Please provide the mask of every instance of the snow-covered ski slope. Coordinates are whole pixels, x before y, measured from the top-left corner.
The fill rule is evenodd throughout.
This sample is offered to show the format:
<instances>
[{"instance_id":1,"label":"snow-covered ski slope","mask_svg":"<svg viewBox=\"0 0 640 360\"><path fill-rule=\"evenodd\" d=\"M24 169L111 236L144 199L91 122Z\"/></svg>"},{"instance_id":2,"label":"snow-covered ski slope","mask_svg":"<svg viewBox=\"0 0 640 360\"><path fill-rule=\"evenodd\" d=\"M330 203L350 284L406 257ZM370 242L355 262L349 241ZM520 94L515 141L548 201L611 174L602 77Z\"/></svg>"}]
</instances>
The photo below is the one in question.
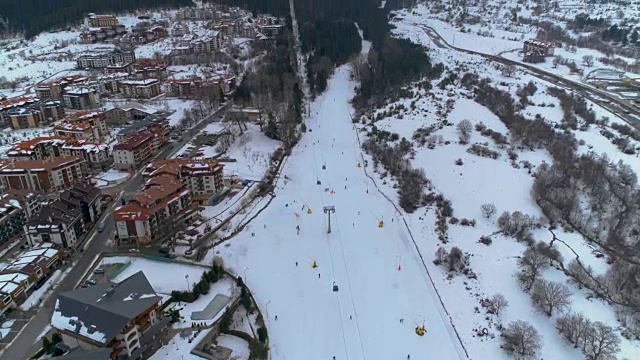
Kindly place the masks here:
<instances>
[{"instance_id":1,"label":"snow-covered ski slope","mask_svg":"<svg viewBox=\"0 0 640 360\"><path fill-rule=\"evenodd\" d=\"M360 148L350 117L354 84L349 81L349 66L344 66L337 69L324 95L314 101L311 108L313 116L307 123L310 130L294 149L284 168L276 190L276 199L228 247L220 250L227 266L231 266L250 286L261 309L266 314L273 360L326 359L407 359L462 359L466 358L432 286L399 214L366 177ZM324 206L335 206L335 213L331 215L332 233L327 233L328 217L323 211ZM415 328L424 324L428 333L421 337L416 334ZM333 291L334 281L339 290Z\"/></svg>"}]
</instances>

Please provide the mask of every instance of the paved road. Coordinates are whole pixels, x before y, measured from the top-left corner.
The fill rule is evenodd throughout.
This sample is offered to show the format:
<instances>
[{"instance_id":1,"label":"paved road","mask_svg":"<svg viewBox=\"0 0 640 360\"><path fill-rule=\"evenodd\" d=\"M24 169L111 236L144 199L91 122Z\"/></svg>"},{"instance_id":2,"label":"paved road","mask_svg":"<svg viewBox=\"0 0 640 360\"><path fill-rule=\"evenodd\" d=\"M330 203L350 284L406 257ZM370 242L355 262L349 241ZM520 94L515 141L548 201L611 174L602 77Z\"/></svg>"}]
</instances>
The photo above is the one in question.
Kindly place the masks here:
<instances>
[{"instance_id":1,"label":"paved road","mask_svg":"<svg viewBox=\"0 0 640 360\"><path fill-rule=\"evenodd\" d=\"M88 233L84 251L74 260L76 262L72 269L40 306L35 315L17 335L15 339L4 349L0 353L0 358L13 360L29 358L38 348L36 342L43 329L49 324L58 293L73 290L84 277L98 254L115 250L106 243L115 230L115 225L110 211L121 202L118 195L102 217L105 224L103 232L99 233L96 226ZM157 159L165 159L172 156L208 124L215 120L220 120L232 104L230 102L206 118L191 129L185 131L183 137L179 142L171 143L156 156ZM142 185L141 171L137 171L135 175L121 186L122 190L121 194L126 193L132 193L138 191ZM14 314L14 318L19 318L20 314Z\"/></svg>"},{"instance_id":2,"label":"paved road","mask_svg":"<svg viewBox=\"0 0 640 360\"><path fill-rule=\"evenodd\" d=\"M422 27L422 29L438 48L447 48L462 52L481 56L488 59L507 65L514 65L524 69L531 75L548 82L554 83L558 86L577 93L591 101L597 103L604 108L614 113L634 128L640 129L640 120L636 116L640 111L627 100L621 99L609 93L599 90L587 85L567 79L555 74L540 69L532 65L522 63L501 57L500 55L490 55L456 47L448 43L432 27Z\"/></svg>"}]
</instances>

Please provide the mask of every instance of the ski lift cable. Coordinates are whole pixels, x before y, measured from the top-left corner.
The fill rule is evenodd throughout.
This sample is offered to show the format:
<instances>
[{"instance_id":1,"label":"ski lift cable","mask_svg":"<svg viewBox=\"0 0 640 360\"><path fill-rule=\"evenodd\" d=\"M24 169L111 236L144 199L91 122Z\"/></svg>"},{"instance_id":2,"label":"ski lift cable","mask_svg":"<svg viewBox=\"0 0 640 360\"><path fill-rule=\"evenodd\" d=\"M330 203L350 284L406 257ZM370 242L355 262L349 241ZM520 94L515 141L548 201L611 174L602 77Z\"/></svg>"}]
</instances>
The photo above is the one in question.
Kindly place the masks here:
<instances>
[{"instance_id":1,"label":"ski lift cable","mask_svg":"<svg viewBox=\"0 0 640 360\"><path fill-rule=\"evenodd\" d=\"M338 294L336 292L336 299L338 307L338 314L341 327L343 343L345 352L346 359L348 360L349 358L348 348L347 348L345 332L343 320L343 315ZM335 270L333 257L331 249L331 246L328 235L327 239L327 243L329 252L331 270L334 283L336 278L335 274ZM316 175L317 180L319 178L316 151L315 146L313 149L314 162ZM323 208L325 203L324 199L324 195L322 189L318 188Z\"/></svg>"},{"instance_id":2,"label":"ski lift cable","mask_svg":"<svg viewBox=\"0 0 640 360\"><path fill-rule=\"evenodd\" d=\"M358 316L353 296L353 293L350 278L348 266L346 260L344 248L342 240L340 228L339 223L336 218L335 224L338 236L338 240L340 245L342 258L345 268L346 274L347 284L349 291L349 297L350 297L354 314L356 326L358 333L358 337L361 349L363 359L366 359L366 355L363 344L361 332L358 319Z\"/></svg>"},{"instance_id":3,"label":"ski lift cable","mask_svg":"<svg viewBox=\"0 0 640 360\"><path fill-rule=\"evenodd\" d=\"M335 225L337 232L337 237L340 247L342 257L342 261L345 268L346 274L347 285L349 290L349 295L355 318L357 332L362 354L362 358L366 360L366 357L362 340L362 337L355 305L352 288L350 280L348 265L347 264L340 229L339 222L336 217ZM332 172L334 168L326 171L327 173ZM327 180L332 177L327 176ZM324 155L322 155L323 160L324 162ZM328 216L332 216L329 213ZM335 212L333 215L335 216ZM328 245L331 246L331 244ZM338 296L338 294L335 295Z\"/></svg>"}]
</instances>

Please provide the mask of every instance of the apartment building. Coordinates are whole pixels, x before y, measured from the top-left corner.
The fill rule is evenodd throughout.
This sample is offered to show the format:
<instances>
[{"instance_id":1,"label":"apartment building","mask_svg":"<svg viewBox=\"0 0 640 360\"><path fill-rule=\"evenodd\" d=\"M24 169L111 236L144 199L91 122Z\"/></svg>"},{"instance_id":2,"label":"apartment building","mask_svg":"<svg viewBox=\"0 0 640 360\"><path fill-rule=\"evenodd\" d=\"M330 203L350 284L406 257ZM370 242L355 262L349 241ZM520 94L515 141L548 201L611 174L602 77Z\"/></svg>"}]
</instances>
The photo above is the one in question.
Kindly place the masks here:
<instances>
[{"instance_id":1,"label":"apartment building","mask_svg":"<svg viewBox=\"0 0 640 360\"><path fill-rule=\"evenodd\" d=\"M134 51L111 51L109 52L96 53L81 55L76 59L77 67L81 69L92 68L105 68L111 65L126 63L132 63L136 60Z\"/></svg>"},{"instance_id":2,"label":"apartment building","mask_svg":"<svg viewBox=\"0 0 640 360\"><path fill-rule=\"evenodd\" d=\"M38 84L35 89L36 95L40 99L44 99L42 100L51 99L62 100L62 97L66 88L69 87L76 87L82 84L88 80L87 76L77 75L73 75L69 76L65 76L59 79L52 82Z\"/></svg>"},{"instance_id":3,"label":"apartment building","mask_svg":"<svg viewBox=\"0 0 640 360\"><path fill-rule=\"evenodd\" d=\"M143 59L138 59L131 67L131 71L134 76L139 79L154 78L159 78L163 77L167 75L167 64L163 60L159 59L150 59L147 58Z\"/></svg>"},{"instance_id":4,"label":"apartment building","mask_svg":"<svg viewBox=\"0 0 640 360\"><path fill-rule=\"evenodd\" d=\"M25 107L15 107L5 113L9 123L12 129L22 129L40 127L61 119L65 116L65 112L61 103L57 101L47 101L45 102L37 102L30 104Z\"/></svg>"},{"instance_id":5,"label":"apartment building","mask_svg":"<svg viewBox=\"0 0 640 360\"><path fill-rule=\"evenodd\" d=\"M27 299L29 295L41 284L46 280L57 267L61 260L62 256L60 251L49 244L40 244L33 248L22 253L15 258L4 264L0 270L0 315L11 309L15 309Z\"/></svg>"},{"instance_id":6,"label":"apartment building","mask_svg":"<svg viewBox=\"0 0 640 360\"><path fill-rule=\"evenodd\" d=\"M0 179L5 189L23 190L28 189L35 192L40 192L51 193L70 188L75 183L83 179L86 174L86 162L80 157L58 157L39 160L13 161L5 161L0 166Z\"/></svg>"},{"instance_id":7,"label":"apartment building","mask_svg":"<svg viewBox=\"0 0 640 360\"><path fill-rule=\"evenodd\" d=\"M158 96L160 93L160 82L156 79L142 79L140 80L123 80L119 82L119 88L121 92L125 97L140 98L146 98L146 99Z\"/></svg>"},{"instance_id":8,"label":"apartment building","mask_svg":"<svg viewBox=\"0 0 640 360\"><path fill-rule=\"evenodd\" d=\"M186 24L179 22L173 25L170 32L172 37L181 37L185 35L190 33L189 27Z\"/></svg>"},{"instance_id":9,"label":"apartment building","mask_svg":"<svg viewBox=\"0 0 640 360\"><path fill-rule=\"evenodd\" d=\"M142 355L154 342L170 321L161 311L162 297L157 295L142 271L141 271L117 283L104 283L59 294L56 300L54 312L51 318L51 325L60 334L65 345L84 350L92 350L98 348L111 348L111 359L140 359Z\"/></svg>"},{"instance_id":10,"label":"apartment building","mask_svg":"<svg viewBox=\"0 0 640 360\"><path fill-rule=\"evenodd\" d=\"M78 140L85 140L91 142L100 143L104 141L108 135L108 131L106 125L106 113L99 111L82 111L69 116L63 121L54 126L54 135L61 137L65 137Z\"/></svg>"},{"instance_id":11,"label":"apartment building","mask_svg":"<svg viewBox=\"0 0 640 360\"><path fill-rule=\"evenodd\" d=\"M72 109L80 110L92 108L97 106L99 102L99 97L98 93L96 89L92 87L77 87L73 88L66 89L63 98L65 107Z\"/></svg>"},{"instance_id":12,"label":"apartment building","mask_svg":"<svg viewBox=\"0 0 640 360\"><path fill-rule=\"evenodd\" d=\"M211 198L222 191L224 187L223 180L223 165L216 160L210 159L197 160L193 159L181 159L176 159L161 160L152 162L146 166L142 174L144 180L148 180L160 176L170 176L183 182L192 193L194 201L200 205L208 205Z\"/></svg>"},{"instance_id":13,"label":"apartment building","mask_svg":"<svg viewBox=\"0 0 640 360\"><path fill-rule=\"evenodd\" d=\"M20 207L25 213L26 218L28 219L36 215L40 212L41 208L41 204L40 197L35 193L28 190L23 190L7 189L0 197L0 204L9 204Z\"/></svg>"},{"instance_id":14,"label":"apartment building","mask_svg":"<svg viewBox=\"0 0 640 360\"><path fill-rule=\"evenodd\" d=\"M159 113L157 110L148 107L136 102L127 102L105 112L107 123L115 125L121 125L127 122L133 121L144 120Z\"/></svg>"},{"instance_id":15,"label":"apartment building","mask_svg":"<svg viewBox=\"0 0 640 360\"><path fill-rule=\"evenodd\" d=\"M109 149L107 145L94 143L84 139L75 139L63 137L39 137L22 142L15 145L6 153L7 157L16 161L31 160L41 160L55 157L66 156L78 156L83 158L91 168L102 168L107 166L110 162Z\"/></svg>"},{"instance_id":16,"label":"apartment building","mask_svg":"<svg viewBox=\"0 0 640 360\"><path fill-rule=\"evenodd\" d=\"M0 314L3 314L11 309L15 309L20 304L26 300L27 296L26 289L32 287L28 282L28 276L20 273L10 273L6 274L0 274L0 298L2 298L2 302L0 302Z\"/></svg>"},{"instance_id":17,"label":"apartment building","mask_svg":"<svg viewBox=\"0 0 640 360\"><path fill-rule=\"evenodd\" d=\"M126 29L124 25L118 24L118 25L107 27L95 27L89 28L85 31L80 34L80 42L86 44L94 43L111 39L126 33Z\"/></svg>"},{"instance_id":18,"label":"apartment building","mask_svg":"<svg viewBox=\"0 0 640 360\"><path fill-rule=\"evenodd\" d=\"M171 54L177 56L195 53L205 53L219 51L226 43L226 36L220 31L216 30L199 37L193 34L184 34L177 44L177 46L172 49Z\"/></svg>"},{"instance_id":19,"label":"apartment building","mask_svg":"<svg viewBox=\"0 0 640 360\"><path fill-rule=\"evenodd\" d=\"M39 101L38 98L30 97L13 97L15 98L10 98L0 101L0 121L7 123L11 123L8 116L8 112L14 109L28 106L28 105L36 103Z\"/></svg>"},{"instance_id":20,"label":"apartment building","mask_svg":"<svg viewBox=\"0 0 640 360\"><path fill-rule=\"evenodd\" d=\"M105 15L89 14L89 24L93 27L114 27L118 25L118 20L116 16L114 15Z\"/></svg>"},{"instance_id":21,"label":"apartment building","mask_svg":"<svg viewBox=\"0 0 640 360\"><path fill-rule=\"evenodd\" d=\"M163 93L172 96L187 98L191 98L203 96L205 94L212 94L216 92L220 94L220 100L222 101L225 95L227 95L234 87L233 83L227 81L222 76L212 80L204 80L198 77L191 77L193 78L179 79L171 79L163 83L161 88Z\"/></svg>"},{"instance_id":22,"label":"apartment building","mask_svg":"<svg viewBox=\"0 0 640 360\"><path fill-rule=\"evenodd\" d=\"M114 219L116 223L116 235L120 242L134 242L138 244L147 244L158 238L170 236L178 231L177 226L195 214L197 208L193 203L192 193L183 182L169 175L163 175L149 179L141 192L131 198L130 202L116 208L113 212Z\"/></svg>"},{"instance_id":23,"label":"apartment building","mask_svg":"<svg viewBox=\"0 0 640 360\"><path fill-rule=\"evenodd\" d=\"M100 190L87 183L76 183L73 187L61 193L59 199L44 207L38 215L28 220L23 229L29 244L52 243L63 248L76 248L80 245L79 240L99 218L103 211L102 194Z\"/></svg>"},{"instance_id":24,"label":"apartment building","mask_svg":"<svg viewBox=\"0 0 640 360\"><path fill-rule=\"evenodd\" d=\"M127 72L107 72L107 74L97 77L96 88L97 92L101 95L110 95L117 94L121 92L119 85L119 82L126 79L130 77L130 74Z\"/></svg>"},{"instance_id":25,"label":"apartment building","mask_svg":"<svg viewBox=\"0 0 640 360\"><path fill-rule=\"evenodd\" d=\"M541 54L544 57L549 57L554 55L555 44L548 42L532 39L530 39L523 42L523 53L533 52Z\"/></svg>"},{"instance_id":26,"label":"apartment building","mask_svg":"<svg viewBox=\"0 0 640 360\"><path fill-rule=\"evenodd\" d=\"M138 168L154 155L159 147L155 133L151 131L144 131L132 136L123 142L116 144L113 149L114 168L121 170L129 170Z\"/></svg>"},{"instance_id":27,"label":"apartment building","mask_svg":"<svg viewBox=\"0 0 640 360\"><path fill-rule=\"evenodd\" d=\"M0 200L0 246L12 239L22 231L22 228L26 221L25 211L21 208L17 202L4 202Z\"/></svg>"},{"instance_id":28,"label":"apartment building","mask_svg":"<svg viewBox=\"0 0 640 360\"><path fill-rule=\"evenodd\" d=\"M42 114L39 110L30 108L16 108L9 111L8 115L10 119L10 126L14 129L21 129L41 127L47 124Z\"/></svg>"},{"instance_id":29,"label":"apartment building","mask_svg":"<svg viewBox=\"0 0 640 360\"><path fill-rule=\"evenodd\" d=\"M0 245L11 240L21 233L24 225L28 219L38 214L40 210L40 206L39 197L29 191L19 190L7 190L0 195Z\"/></svg>"}]
</instances>

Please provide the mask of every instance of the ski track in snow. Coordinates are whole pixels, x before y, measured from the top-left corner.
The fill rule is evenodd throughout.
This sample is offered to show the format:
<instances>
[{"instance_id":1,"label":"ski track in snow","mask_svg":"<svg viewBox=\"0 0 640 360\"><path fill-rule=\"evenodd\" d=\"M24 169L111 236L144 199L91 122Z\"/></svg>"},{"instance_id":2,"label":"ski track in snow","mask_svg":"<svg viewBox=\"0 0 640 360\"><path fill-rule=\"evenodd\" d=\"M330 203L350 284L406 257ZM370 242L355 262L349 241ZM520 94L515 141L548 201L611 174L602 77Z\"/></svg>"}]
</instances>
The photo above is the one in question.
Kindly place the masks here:
<instances>
[{"instance_id":1,"label":"ski track in snow","mask_svg":"<svg viewBox=\"0 0 640 360\"><path fill-rule=\"evenodd\" d=\"M294 149L283 171L290 180L279 180L274 201L229 247L220 250L225 261L246 279L267 319L273 360L322 359L406 359L408 354L413 359L461 359L465 357L431 285L415 248L408 237L404 226L395 209L375 188L364 172L364 164L358 169L362 156L350 118L352 108L348 101L354 94L354 84L349 81L349 66L342 66L336 70L327 91L312 103L312 117L307 124L310 130ZM323 213L323 206L335 206L335 214L330 214L332 233L327 233L327 215ZM422 337L416 335L415 328L424 324L428 333ZM337 292L331 291L334 283L340 288ZM379 220L384 220L384 227L378 227ZM296 228L299 224L301 232L298 236ZM315 260L318 268L311 268Z\"/></svg>"}]
</instances>

